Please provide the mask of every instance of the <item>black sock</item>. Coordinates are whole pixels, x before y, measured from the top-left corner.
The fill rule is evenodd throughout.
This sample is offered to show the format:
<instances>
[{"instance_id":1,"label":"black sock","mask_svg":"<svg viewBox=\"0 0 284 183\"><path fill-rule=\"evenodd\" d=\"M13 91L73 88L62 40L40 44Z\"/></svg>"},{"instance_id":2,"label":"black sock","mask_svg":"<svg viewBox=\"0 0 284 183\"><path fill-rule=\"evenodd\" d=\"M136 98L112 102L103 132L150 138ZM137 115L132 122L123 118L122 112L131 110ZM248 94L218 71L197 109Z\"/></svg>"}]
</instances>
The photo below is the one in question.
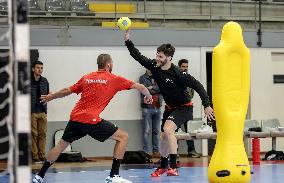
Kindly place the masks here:
<instances>
[{"instance_id":1,"label":"black sock","mask_svg":"<svg viewBox=\"0 0 284 183\"><path fill-rule=\"evenodd\" d=\"M41 169L38 174L40 177L44 178L45 175L47 170L48 170L48 168L54 163L51 163L47 161L45 161Z\"/></svg>"},{"instance_id":2,"label":"black sock","mask_svg":"<svg viewBox=\"0 0 284 183\"><path fill-rule=\"evenodd\" d=\"M172 168L176 168L177 166L177 154L170 154L170 167Z\"/></svg>"},{"instance_id":3,"label":"black sock","mask_svg":"<svg viewBox=\"0 0 284 183\"><path fill-rule=\"evenodd\" d=\"M161 168L167 168L168 166L168 157L162 157L161 155Z\"/></svg>"},{"instance_id":4,"label":"black sock","mask_svg":"<svg viewBox=\"0 0 284 183\"><path fill-rule=\"evenodd\" d=\"M112 168L110 173L110 177L114 177L114 175L119 175L119 171L120 165L122 160L120 159L113 158Z\"/></svg>"}]
</instances>

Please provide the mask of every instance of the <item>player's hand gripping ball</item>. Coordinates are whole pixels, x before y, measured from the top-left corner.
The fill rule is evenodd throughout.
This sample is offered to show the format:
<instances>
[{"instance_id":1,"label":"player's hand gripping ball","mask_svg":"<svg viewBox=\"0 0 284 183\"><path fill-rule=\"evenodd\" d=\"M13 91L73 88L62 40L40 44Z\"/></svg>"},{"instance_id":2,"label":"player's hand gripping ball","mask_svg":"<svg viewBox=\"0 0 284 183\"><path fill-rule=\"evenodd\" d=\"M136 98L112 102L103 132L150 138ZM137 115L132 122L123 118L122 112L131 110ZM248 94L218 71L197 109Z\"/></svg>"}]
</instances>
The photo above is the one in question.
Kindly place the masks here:
<instances>
[{"instance_id":1,"label":"player's hand gripping ball","mask_svg":"<svg viewBox=\"0 0 284 183\"><path fill-rule=\"evenodd\" d=\"M128 30L131 26L131 20L127 17L122 17L118 20L117 24L121 31L122 30Z\"/></svg>"}]
</instances>

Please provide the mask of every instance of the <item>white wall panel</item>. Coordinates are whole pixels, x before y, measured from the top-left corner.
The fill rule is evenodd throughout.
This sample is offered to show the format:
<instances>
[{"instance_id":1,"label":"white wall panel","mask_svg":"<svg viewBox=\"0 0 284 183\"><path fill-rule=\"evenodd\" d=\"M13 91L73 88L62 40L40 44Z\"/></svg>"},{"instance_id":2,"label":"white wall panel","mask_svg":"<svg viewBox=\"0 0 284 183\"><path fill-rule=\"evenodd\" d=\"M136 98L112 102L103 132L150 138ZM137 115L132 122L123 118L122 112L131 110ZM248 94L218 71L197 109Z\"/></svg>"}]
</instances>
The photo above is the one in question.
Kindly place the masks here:
<instances>
[{"instance_id":1,"label":"white wall panel","mask_svg":"<svg viewBox=\"0 0 284 183\"><path fill-rule=\"evenodd\" d=\"M44 64L44 70L43 75L49 80L51 92L54 92L71 85L79 80L82 75L97 70L96 57L102 53L109 53L112 57L114 61L114 66L113 73L138 82L140 76L146 71L139 63L133 60L131 56L130 56L126 47L121 47L118 46L114 47L39 47L40 59ZM103 118L111 120L126 120L141 119L140 99L139 93L134 90L129 91L119 92L112 100L109 105L102 114ZM48 121L65 121L69 119L69 115L79 97L74 94L71 96L67 97L50 102L48 106ZM177 64L178 60L182 58L186 58L190 60L190 72L196 79L200 80L200 49L196 48L192 48L178 47L174 56L174 60L173 62ZM142 54L151 58L154 58L156 53L156 47L138 47ZM201 118L201 102L197 93L194 98L194 103L195 107L194 112L194 117Z\"/></svg>"},{"instance_id":2,"label":"white wall panel","mask_svg":"<svg viewBox=\"0 0 284 183\"><path fill-rule=\"evenodd\" d=\"M273 58L273 54L272 53L276 52L280 53L284 53L284 49L266 49L263 48L259 49L251 49L251 119L255 119L259 120L259 122L263 119L278 118L284 127L284 115L283 111L284 107L284 84L273 84L273 74L284 74L284 61L279 60L279 55ZM261 139L261 151L267 151L271 150L271 139ZM284 150L284 138L279 138L277 141L277 150Z\"/></svg>"}]
</instances>

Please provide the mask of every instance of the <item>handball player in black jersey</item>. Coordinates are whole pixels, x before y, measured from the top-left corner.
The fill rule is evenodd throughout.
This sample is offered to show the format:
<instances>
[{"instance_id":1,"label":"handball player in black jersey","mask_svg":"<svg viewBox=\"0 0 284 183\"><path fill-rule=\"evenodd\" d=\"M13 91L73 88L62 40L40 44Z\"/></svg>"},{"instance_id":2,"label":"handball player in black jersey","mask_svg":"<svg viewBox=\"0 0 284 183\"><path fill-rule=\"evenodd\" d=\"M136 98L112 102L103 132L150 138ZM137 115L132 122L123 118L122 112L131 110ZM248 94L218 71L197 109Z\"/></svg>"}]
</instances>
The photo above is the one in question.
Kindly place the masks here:
<instances>
[{"instance_id":1,"label":"handball player in black jersey","mask_svg":"<svg viewBox=\"0 0 284 183\"><path fill-rule=\"evenodd\" d=\"M161 147L160 151L161 155L161 165L150 175L153 177L158 177L165 173L169 176L178 176L179 174L177 170L177 140L175 136L175 130L181 127L185 123L193 118L192 114L193 106L187 91L187 87L194 89L199 95L202 101L202 105L204 106L204 112L206 117L210 120L214 120L214 112L210 105L210 100L202 84L193 77L185 72L181 72L180 69L171 62L175 51L175 48L170 44L163 44L157 48L156 59L151 59L142 55L129 38L130 34L130 30L127 30L124 35L125 43L131 56L143 66L151 71L154 78L158 85L166 103L162 121L161 132L162 130L161 139ZM168 169L168 157L170 160L170 166Z\"/></svg>"}]
</instances>

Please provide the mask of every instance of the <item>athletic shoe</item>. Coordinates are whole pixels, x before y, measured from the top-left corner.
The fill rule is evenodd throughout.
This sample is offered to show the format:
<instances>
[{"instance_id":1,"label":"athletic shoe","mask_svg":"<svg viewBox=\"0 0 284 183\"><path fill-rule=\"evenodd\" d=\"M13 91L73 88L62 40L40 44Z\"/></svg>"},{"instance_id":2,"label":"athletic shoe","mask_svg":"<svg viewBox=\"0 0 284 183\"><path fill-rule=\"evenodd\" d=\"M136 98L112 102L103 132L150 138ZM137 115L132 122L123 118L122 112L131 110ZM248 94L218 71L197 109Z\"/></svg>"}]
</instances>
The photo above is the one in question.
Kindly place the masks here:
<instances>
[{"instance_id":1,"label":"athletic shoe","mask_svg":"<svg viewBox=\"0 0 284 183\"><path fill-rule=\"evenodd\" d=\"M32 183L43 183L44 179L38 175L35 175L35 176L32 181Z\"/></svg>"},{"instance_id":2,"label":"athletic shoe","mask_svg":"<svg viewBox=\"0 0 284 183\"><path fill-rule=\"evenodd\" d=\"M179 176L178 170L175 168L169 168L167 171L167 176Z\"/></svg>"},{"instance_id":3,"label":"athletic shoe","mask_svg":"<svg viewBox=\"0 0 284 183\"><path fill-rule=\"evenodd\" d=\"M132 182L119 176L120 175L116 175L113 177L108 176L105 181L105 183L132 183Z\"/></svg>"},{"instance_id":4,"label":"athletic shoe","mask_svg":"<svg viewBox=\"0 0 284 183\"><path fill-rule=\"evenodd\" d=\"M159 177L166 172L167 172L167 169L166 169L159 167L151 174L151 177Z\"/></svg>"},{"instance_id":5,"label":"athletic shoe","mask_svg":"<svg viewBox=\"0 0 284 183\"><path fill-rule=\"evenodd\" d=\"M200 154L199 154L194 150L188 152L188 156L194 158L200 158Z\"/></svg>"}]
</instances>

